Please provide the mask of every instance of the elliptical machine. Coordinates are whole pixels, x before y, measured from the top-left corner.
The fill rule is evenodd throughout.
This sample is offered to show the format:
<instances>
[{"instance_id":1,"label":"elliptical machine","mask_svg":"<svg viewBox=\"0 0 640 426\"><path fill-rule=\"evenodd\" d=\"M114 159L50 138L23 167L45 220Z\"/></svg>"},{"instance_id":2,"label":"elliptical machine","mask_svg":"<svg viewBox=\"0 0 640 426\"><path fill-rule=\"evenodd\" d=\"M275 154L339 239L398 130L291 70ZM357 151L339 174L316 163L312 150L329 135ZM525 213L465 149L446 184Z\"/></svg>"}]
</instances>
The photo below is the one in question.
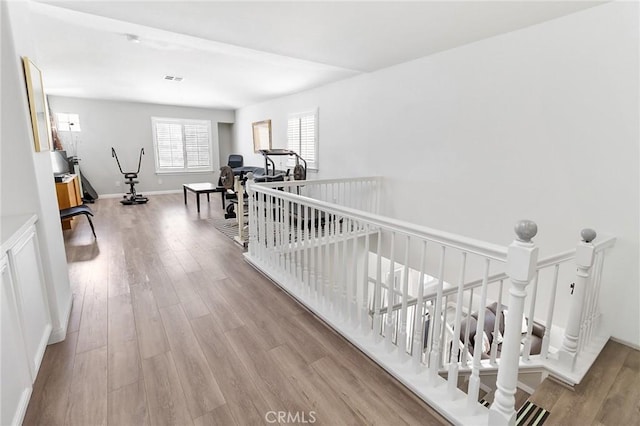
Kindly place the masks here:
<instances>
[{"instance_id":1,"label":"elliptical machine","mask_svg":"<svg viewBox=\"0 0 640 426\"><path fill-rule=\"evenodd\" d=\"M116 152L112 146L112 157L115 158L119 168L121 174L123 174L125 181L124 183L130 185L130 190L123 198L120 202L124 205L143 204L148 202L148 198L143 196L142 194L137 194L135 188L135 184L139 183L137 179L140 170L142 157L144 154L144 147L140 151L138 167L136 172L123 172Z\"/></svg>"}]
</instances>

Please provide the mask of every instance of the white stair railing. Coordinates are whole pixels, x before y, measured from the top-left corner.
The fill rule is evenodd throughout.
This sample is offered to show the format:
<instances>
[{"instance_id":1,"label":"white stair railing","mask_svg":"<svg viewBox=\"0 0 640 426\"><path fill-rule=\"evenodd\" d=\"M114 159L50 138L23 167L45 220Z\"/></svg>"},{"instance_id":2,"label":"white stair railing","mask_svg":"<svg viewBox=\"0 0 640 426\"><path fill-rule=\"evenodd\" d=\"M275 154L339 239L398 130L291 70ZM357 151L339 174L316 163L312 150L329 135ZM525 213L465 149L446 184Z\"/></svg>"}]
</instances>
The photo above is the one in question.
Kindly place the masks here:
<instances>
[{"instance_id":1,"label":"white stair railing","mask_svg":"<svg viewBox=\"0 0 640 426\"><path fill-rule=\"evenodd\" d=\"M534 222L522 221L516 229L517 238L509 248L419 226L377 215L381 184L380 178L257 183L248 181L250 239L247 259L288 292L454 423L469 424L513 424L515 387L519 368L523 365L555 368L552 358L557 359L551 336L559 277L576 260L585 263L573 250L537 262L537 250L531 241L535 228ZM605 250L613 245L614 238L594 246L595 265L584 286L585 309L572 317L578 317L578 353L595 332L598 321L598 292ZM473 344L469 327L471 313L476 316L475 341L480 342L484 331L485 307L492 302L497 302L491 349L488 356L481 349L482 344ZM498 391L491 412L478 403L481 370L498 369ZM531 342L537 308L546 306L538 298L538 288L551 288L546 310L539 316L546 320L541 355L531 354ZM500 356L498 338L503 307L509 309ZM466 393L458 387L460 371L470 374ZM526 287L533 280L528 307L525 311ZM527 317L527 332L521 336L522 317ZM503 306L503 291L509 290L509 301ZM520 342L524 336L525 349L521 354ZM352 205L347 207L333 201ZM512 286L504 286L510 279Z\"/></svg>"}]
</instances>

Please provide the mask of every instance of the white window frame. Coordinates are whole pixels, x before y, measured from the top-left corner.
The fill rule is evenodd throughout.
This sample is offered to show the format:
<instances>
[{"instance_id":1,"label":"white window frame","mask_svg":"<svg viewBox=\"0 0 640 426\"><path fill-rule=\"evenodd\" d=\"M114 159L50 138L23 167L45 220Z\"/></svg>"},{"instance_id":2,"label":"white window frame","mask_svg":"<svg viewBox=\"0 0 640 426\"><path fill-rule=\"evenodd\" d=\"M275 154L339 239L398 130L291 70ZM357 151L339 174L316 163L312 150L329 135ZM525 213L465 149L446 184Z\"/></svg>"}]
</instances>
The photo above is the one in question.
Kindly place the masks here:
<instances>
[{"instance_id":1,"label":"white window frame","mask_svg":"<svg viewBox=\"0 0 640 426\"><path fill-rule=\"evenodd\" d=\"M79 114L75 113L55 113L57 126L55 130L65 132L79 132L81 131L79 118Z\"/></svg>"},{"instance_id":2,"label":"white window frame","mask_svg":"<svg viewBox=\"0 0 640 426\"><path fill-rule=\"evenodd\" d=\"M301 155L303 159L307 162L307 169L310 170L317 171L319 167L319 128L318 109L316 109L303 112L289 114L287 121L287 149L293 150L299 153L298 150L292 148L289 142L289 121L292 119L301 119L302 117L313 116L314 118L314 152L315 160L312 161ZM290 157L287 163L288 166L295 166L295 157Z\"/></svg>"},{"instance_id":3,"label":"white window frame","mask_svg":"<svg viewBox=\"0 0 640 426\"><path fill-rule=\"evenodd\" d=\"M154 150L155 168L156 174L180 174L203 173L209 173L214 171L213 145L210 120L186 119L159 117L151 117L152 125L152 134ZM182 129L183 141L183 155L184 163L182 168L170 167L172 168L160 167L159 160L159 155L157 139L157 126L159 123L180 124ZM184 125L191 124L203 125L207 126L209 155L210 164L206 167L187 167L187 160L186 146L184 143Z\"/></svg>"}]
</instances>

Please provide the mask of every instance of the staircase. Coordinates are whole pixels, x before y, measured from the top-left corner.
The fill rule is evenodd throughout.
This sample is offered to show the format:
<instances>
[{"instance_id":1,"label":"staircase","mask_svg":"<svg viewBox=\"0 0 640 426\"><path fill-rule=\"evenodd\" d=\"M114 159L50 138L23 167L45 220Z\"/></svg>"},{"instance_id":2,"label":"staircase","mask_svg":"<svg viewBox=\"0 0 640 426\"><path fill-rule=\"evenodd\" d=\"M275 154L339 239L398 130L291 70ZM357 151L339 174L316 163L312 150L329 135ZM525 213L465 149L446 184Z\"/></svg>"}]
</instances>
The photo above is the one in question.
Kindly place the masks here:
<instances>
[{"instance_id":1,"label":"staircase","mask_svg":"<svg viewBox=\"0 0 640 426\"><path fill-rule=\"evenodd\" d=\"M458 424L515 425L517 420L516 399L518 376L525 373L550 374L572 385L581 381L609 337L601 322L598 302L606 253L615 243L614 237L596 238L595 231L584 229L576 248L540 260L534 240L538 227L531 221L517 222L515 240L507 247L415 225L378 215L382 178L362 178L264 183L247 182L249 218L249 250L245 255L247 260L452 422ZM483 376L497 373L495 397L489 409L480 403ZM486 325L492 314L485 309L494 305L496 317L504 316L503 326L496 320ZM563 317L555 305L569 306L569 314ZM458 389L459 378L468 377L465 390ZM532 350L536 334L541 339L540 350ZM481 344L483 333L493 337L488 345ZM475 312L475 325L468 319Z\"/></svg>"}]
</instances>

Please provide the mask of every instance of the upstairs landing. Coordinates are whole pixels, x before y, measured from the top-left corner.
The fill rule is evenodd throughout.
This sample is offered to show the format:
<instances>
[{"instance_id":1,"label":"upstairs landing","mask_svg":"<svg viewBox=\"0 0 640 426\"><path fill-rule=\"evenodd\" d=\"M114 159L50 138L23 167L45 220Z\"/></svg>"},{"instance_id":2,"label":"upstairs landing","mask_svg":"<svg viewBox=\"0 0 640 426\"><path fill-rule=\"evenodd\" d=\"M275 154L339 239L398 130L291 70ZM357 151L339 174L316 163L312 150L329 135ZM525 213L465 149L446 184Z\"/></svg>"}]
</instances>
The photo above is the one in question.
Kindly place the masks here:
<instances>
[{"instance_id":1,"label":"upstairs landing","mask_svg":"<svg viewBox=\"0 0 640 426\"><path fill-rule=\"evenodd\" d=\"M535 404L549 411L550 415L545 424L550 425L588 425L592 424L603 425L637 425L640 418L640 351L610 340L606 345L581 383L572 388L560 384L553 379L547 378L536 390L529 400Z\"/></svg>"}]
</instances>

